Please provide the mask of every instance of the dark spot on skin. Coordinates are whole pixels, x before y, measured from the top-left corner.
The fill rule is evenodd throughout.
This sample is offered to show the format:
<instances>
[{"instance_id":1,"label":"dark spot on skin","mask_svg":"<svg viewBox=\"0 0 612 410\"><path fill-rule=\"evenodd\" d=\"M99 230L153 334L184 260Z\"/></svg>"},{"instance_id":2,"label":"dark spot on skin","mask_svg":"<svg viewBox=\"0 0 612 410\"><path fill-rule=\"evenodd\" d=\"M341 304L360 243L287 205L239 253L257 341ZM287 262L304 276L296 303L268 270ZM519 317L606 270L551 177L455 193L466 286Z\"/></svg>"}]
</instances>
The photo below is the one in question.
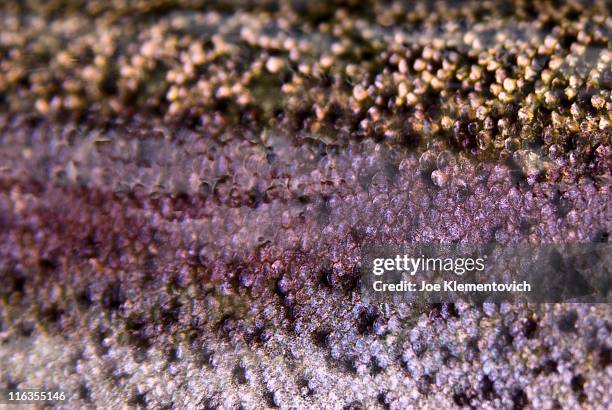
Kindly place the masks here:
<instances>
[{"instance_id":1,"label":"dark spot on skin","mask_svg":"<svg viewBox=\"0 0 612 410\"><path fill-rule=\"evenodd\" d=\"M602 346L598 354L599 365L603 368L606 368L611 362L611 351L608 347L604 346Z\"/></svg>"},{"instance_id":2,"label":"dark spot on skin","mask_svg":"<svg viewBox=\"0 0 612 410\"><path fill-rule=\"evenodd\" d=\"M383 169L385 174L390 181L393 181L398 176L399 172L399 165L400 164L396 163L389 162L384 164L384 168Z\"/></svg>"},{"instance_id":3,"label":"dark spot on skin","mask_svg":"<svg viewBox=\"0 0 612 410\"><path fill-rule=\"evenodd\" d=\"M521 389L517 389L514 393L512 397L513 405L513 409L515 410L519 410L525 408L528 404L529 402L526 393Z\"/></svg>"},{"instance_id":4,"label":"dark spot on skin","mask_svg":"<svg viewBox=\"0 0 612 410\"><path fill-rule=\"evenodd\" d=\"M287 290L283 285L283 278L281 275L275 282L274 292L282 299L288 294Z\"/></svg>"},{"instance_id":5,"label":"dark spot on skin","mask_svg":"<svg viewBox=\"0 0 612 410\"><path fill-rule=\"evenodd\" d=\"M146 393L138 393L136 391L128 401L128 405L136 407L144 408L148 408L147 407Z\"/></svg>"},{"instance_id":6,"label":"dark spot on skin","mask_svg":"<svg viewBox=\"0 0 612 410\"><path fill-rule=\"evenodd\" d=\"M234 368L232 372L232 375L235 382L239 384L246 384L248 381L246 377L246 371L244 367L238 364Z\"/></svg>"},{"instance_id":7,"label":"dark spot on skin","mask_svg":"<svg viewBox=\"0 0 612 410\"><path fill-rule=\"evenodd\" d=\"M471 400L465 392L455 392L453 396L453 400L456 405L460 407L465 407L470 405Z\"/></svg>"},{"instance_id":8,"label":"dark spot on skin","mask_svg":"<svg viewBox=\"0 0 612 410\"><path fill-rule=\"evenodd\" d=\"M85 401L87 402L91 402L91 391L87 385L86 383L81 383L79 386L78 391L78 395L80 399Z\"/></svg>"},{"instance_id":9,"label":"dark spot on skin","mask_svg":"<svg viewBox=\"0 0 612 410\"><path fill-rule=\"evenodd\" d=\"M469 362L473 361L480 351L479 347L478 346L478 339L475 337L469 340L466 347L465 355L465 359Z\"/></svg>"},{"instance_id":10,"label":"dark spot on skin","mask_svg":"<svg viewBox=\"0 0 612 410\"><path fill-rule=\"evenodd\" d=\"M134 351L132 356L134 361L139 364L142 363L147 359L148 355L146 350L144 349L138 349Z\"/></svg>"},{"instance_id":11,"label":"dark spot on skin","mask_svg":"<svg viewBox=\"0 0 612 410\"><path fill-rule=\"evenodd\" d=\"M429 316L431 319L436 318L441 318L446 320L452 317L459 317L458 312L454 303L436 303L431 305L431 309Z\"/></svg>"},{"instance_id":12,"label":"dark spot on skin","mask_svg":"<svg viewBox=\"0 0 612 410\"><path fill-rule=\"evenodd\" d=\"M268 163L268 164L272 164L276 159L277 156L276 155L274 152L272 147L266 147L266 159Z\"/></svg>"},{"instance_id":13,"label":"dark spot on skin","mask_svg":"<svg viewBox=\"0 0 612 410\"><path fill-rule=\"evenodd\" d=\"M126 321L126 325L125 325L128 336L128 342L136 348L136 352L134 354L135 360L143 360L146 358L147 352L151 344L151 338L147 335L145 326L146 322L144 318L137 316L131 316Z\"/></svg>"},{"instance_id":14,"label":"dark spot on skin","mask_svg":"<svg viewBox=\"0 0 612 410\"><path fill-rule=\"evenodd\" d=\"M265 193L261 191L256 187L252 188L248 194L247 193L246 205L254 209L258 208L264 200L265 196Z\"/></svg>"},{"instance_id":15,"label":"dark spot on skin","mask_svg":"<svg viewBox=\"0 0 612 410\"><path fill-rule=\"evenodd\" d=\"M99 244L95 242L94 238L90 235L84 239L81 247L76 250L76 254L83 259L96 258L98 255Z\"/></svg>"},{"instance_id":16,"label":"dark spot on skin","mask_svg":"<svg viewBox=\"0 0 612 410\"><path fill-rule=\"evenodd\" d=\"M125 320L125 327L127 331L133 332L142 330L145 325L145 319L137 315L132 315Z\"/></svg>"},{"instance_id":17,"label":"dark spot on skin","mask_svg":"<svg viewBox=\"0 0 612 410\"><path fill-rule=\"evenodd\" d=\"M169 363L176 362L178 359L178 351L176 348L172 347L166 352L166 361Z\"/></svg>"},{"instance_id":18,"label":"dark spot on skin","mask_svg":"<svg viewBox=\"0 0 612 410\"><path fill-rule=\"evenodd\" d=\"M536 376L543 372L544 375L548 375L557 372L557 367L558 365L556 361L551 359L548 359L540 366L534 370L534 372Z\"/></svg>"},{"instance_id":19,"label":"dark spot on skin","mask_svg":"<svg viewBox=\"0 0 612 410\"><path fill-rule=\"evenodd\" d=\"M341 369L348 373L353 375L357 373L357 365L356 358L354 357L347 357L340 359L337 361L340 366Z\"/></svg>"},{"instance_id":20,"label":"dark spot on skin","mask_svg":"<svg viewBox=\"0 0 612 410\"><path fill-rule=\"evenodd\" d=\"M377 396L377 402L386 410L390 409L390 406L388 402L387 401L387 393L383 392L380 392Z\"/></svg>"},{"instance_id":21,"label":"dark spot on skin","mask_svg":"<svg viewBox=\"0 0 612 410\"><path fill-rule=\"evenodd\" d=\"M295 310L290 304L289 306L286 302L284 311L285 317L288 321L290 325L294 323L296 319ZM289 301L285 298L285 302ZM291 325L289 329L292 329ZM264 335L262 332L262 336Z\"/></svg>"},{"instance_id":22,"label":"dark spot on skin","mask_svg":"<svg viewBox=\"0 0 612 410\"><path fill-rule=\"evenodd\" d=\"M56 260L49 258L44 258L39 261L39 265L41 270L46 273L52 273L56 271L57 270L58 264Z\"/></svg>"},{"instance_id":23,"label":"dark spot on skin","mask_svg":"<svg viewBox=\"0 0 612 410\"><path fill-rule=\"evenodd\" d=\"M482 380L481 379L480 386L481 394L483 399L489 401L493 399L496 395L496 394L493 382L489 379L489 377L485 375Z\"/></svg>"},{"instance_id":24,"label":"dark spot on skin","mask_svg":"<svg viewBox=\"0 0 612 410\"><path fill-rule=\"evenodd\" d=\"M355 227L351 227L350 232L351 237L355 243L359 244L363 241L366 236L366 235L365 231L361 228Z\"/></svg>"},{"instance_id":25,"label":"dark spot on skin","mask_svg":"<svg viewBox=\"0 0 612 410\"><path fill-rule=\"evenodd\" d=\"M519 220L519 229L521 233L525 235L529 233L530 233L532 225L533 225L531 221L527 218L525 216L521 216Z\"/></svg>"},{"instance_id":26,"label":"dark spot on skin","mask_svg":"<svg viewBox=\"0 0 612 410\"><path fill-rule=\"evenodd\" d=\"M211 398L207 398L205 397L198 403L197 407L198 409L207 410L216 410L220 407L215 404L215 400Z\"/></svg>"},{"instance_id":27,"label":"dark spot on skin","mask_svg":"<svg viewBox=\"0 0 612 410\"><path fill-rule=\"evenodd\" d=\"M194 266L198 266L200 263L199 257L202 247L199 243L195 242L190 244L187 250L186 260L189 265Z\"/></svg>"},{"instance_id":28,"label":"dark spot on skin","mask_svg":"<svg viewBox=\"0 0 612 410\"><path fill-rule=\"evenodd\" d=\"M320 282L325 286L331 288L333 287L333 271L329 268L324 268L319 272Z\"/></svg>"},{"instance_id":29,"label":"dark spot on skin","mask_svg":"<svg viewBox=\"0 0 612 410\"><path fill-rule=\"evenodd\" d=\"M557 206L556 211L558 217L563 218L571 211L572 207L571 203L568 201L564 199L560 199L558 202Z\"/></svg>"},{"instance_id":30,"label":"dark spot on skin","mask_svg":"<svg viewBox=\"0 0 612 410\"><path fill-rule=\"evenodd\" d=\"M166 328L168 328L179 321L180 315L181 304L176 300L174 300L165 307L161 309L161 313L160 317L162 325Z\"/></svg>"},{"instance_id":31,"label":"dark spot on skin","mask_svg":"<svg viewBox=\"0 0 612 410\"><path fill-rule=\"evenodd\" d=\"M266 332L264 327L255 327L255 329L247 335L247 341L252 344L260 345L265 342L269 339L270 335Z\"/></svg>"},{"instance_id":32,"label":"dark spot on skin","mask_svg":"<svg viewBox=\"0 0 612 410\"><path fill-rule=\"evenodd\" d=\"M314 394L314 390L310 388L308 379L307 379L303 377L298 379L296 383L298 387L301 391L305 391L306 396L311 396Z\"/></svg>"},{"instance_id":33,"label":"dark spot on skin","mask_svg":"<svg viewBox=\"0 0 612 410\"><path fill-rule=\"evenodd\" d=\"M279 408L279 406L276 402L275 397L273 392L268 390L264 394L264 398L269 407L274 408Z\"/></svg>"},{"instance_id":34,"label":"dark spot on skin","mask_svg":"<svg viewBox=\"0 0 612 410\"><path fill-rule=\"evenodd\" d=\"M452 362L457 361L457 357L453 354L452 353L448 346L441 346L440 349L440 353L442 357L442 361L445 366L449 366Z\"/></svg>"},{"instance_id":35,"label":"dark spot on skin","mask_svg":"<svg viewBox=\"0 0 612 410\"><path fill-rule=\"evenodd\" d=\"M118 73L116 73L111 70L110 69L104 77L103 77L99 87L101 92L107 95L115 95L118 91L117 82Z\"/></svg>"},{"instance_id":36,"label":"dark spot on skin","mask_svg":"<svg viewBox=\"0 0 612 410\"><path fill-rule=\"evenodd\" d=\"M584 387L585 381L584 377L579 374L572 377L570 384L572 389L576 394L578 397L578 401L582 403L586 401L587 397L584 391Z\"/></svg>"},{"instance_id":37,"label":"dark spot on skin","mask_svg":"<svg viewBox=\"0 0 612 410\"><path fill-rule=\"evenodd\" d=\"M514 339L514 338L510 332L509 328L505 327L501 330L501 331L498 339L501 346L507 346L511 345Z\"/></svg>"},{"instance_id":38,"label":"dark spot on skin","mask_svg":"<svg viewBox=\"0 0 612 410\"><path fill-rule=\"evenodd\" d=\"M23 293L25 285L26 280L25 277L16 277L13 284L13 292Z\"/></svg>"},{"instance_id":39,"label":"dark spot on skin","mask_svg":"<svg viewBox=\"0 0 612 410\"><path fill-rule=\"evenodd\" d=\"M19 270L13 269L8 269L8 271L0 270L0 276L2 279L2 285L0 288L0 295L4 300L8 300L12 296L23 295L25 287L26 281L26 277Z\"/></svg>"},{"instance_id":40,"label":"dark spot on skin","mask_svg":"<svg viewBox=\"0 0 612 410\"><path fill-rule=\"evenodd\" d=\"M606 231L602 230L597 232L591 236L591 241L595 243L608 243L609 241L609 233Z\"/></svg>"},{"instance_id":41,"label":"dark spot on skin","mask_svg":"<svg viewBox=\"0 0 612 410\"><path fill-rule=\"evenodd\" d=\"M361 285L361 266L355 266L350 270L350 274L345 276L343 282L343 288L346 292L350 293L358 289L360 289Z\"/></svg>"},{"instance_id":42,"label":"dark spot on skin","mask_svg":"<svg viewBox=\"0 0 612 410\"><path fill-rule=\"evenodd\" d=\"M419 340L418 340L411 342L411 346L414 352L417 357L421 357L427 350L427 344Z\"/></svg>"},{"instance_id":43,"label":"dark spot on skin","mask_svg":"<svg viewBox=\"0 0 612 410\"><path fill-rule=\"evenodd\" d=\"M575 330L575 325L577 321L578 317L577 313L574 309L563 316L558 322L558 329L565 333L571 332Z\"/></svg>"},{"instance_id":44,"label":"dark spot on skin","mask_svg":"<svg viewBox=\"0 0 612 410\"><path fill-rule=\"evenodd\" d=\"M35 327L35 324L29 321L22 321L19 327L19 335L26 338L31 336L34 331Z\"/></svg>"},{"instance_id":45,"label":"dark spot on skin","mask_svg":"<svg viewBox=\"0 0 612 410\"><path fill-rule=\"evenodd\" d=\"M369 187L376 172L376 170L372 170L368 171L367 170L362 172L358 175L358 181L363 189L365 190L369 190Z\"/></svg>"},{"instance_id":46,"label":"dark spot on skin","mask_svg":"<svg viewBox=\"0 0 612 410\"><path fill-rule=\"evenodd\" d=\"M532 318L529 318L525 323L523 329L524 334L527 339L531 339L535 337L538 327L537 321Z\"/></svg>"},{"instance_id":47,"label":"dark spot on skin","mask_svg":"<svg viewBox=\"0 0 612 410\"><path fill-rule=\"evenodd\" d=\"M353 401L353 402L347 405L342 409L346 410L363 410L365 409L363 405L358 401Z\"/></svg>"},{"instance_id":48,"label":"dark spot on skin","mask_svg":"<svg viewBox=\"0 0 612 410\"><path fill-rule=\"evenodd\" d=\"M59 309L56 305L52 305L52 306L46 309L42 312L42 319L50 323L54 323L58 322L61 318L64 312L63 310Z\"/></svg>"},{"instance_id":49,"label":"dark spot on skin","mask_svg":"<svg viewBox=\"0 0 612 410\"><path fill-rule=\"evenodd\" d=\"M358 317L357 324L358 330L360 334L372 333L374 324L378 317L378 313L376 311L373 307L368 307L361 310Z\"/></svg>"},{"instance_id":50,"label":"dark spot on skin","mask_svg":"<svg viewBox=\"0 0 612 410\"><path fill-rule=\"evenodd\" d=\"M384 368L380 366L379 361L375 356L372 356L371 358L368 366L372 375L375 376L381 373L384 369Z\"/></svg>"},{"instance_id":51,"label":"dark spot on skin","mask_svg":"<svg viewBox=\"0 0 612 410\"><path fill-rule=\"evenodd\" d=\"M220 321L217 327L219 328L219 329L224 335L229 336L231 332L235 329L236 325L236 321L234 317L232 315L228 314L223 317Z\"/></svg>"},{"instance_id":52,"label":"dark spot on skin","mask_svg":"<svg viewBox=\"0 0 612 410\"><path fill-rule=\"evenodd\" d=\"M103 294L102 299L102 303L103 307L109 310L113 311L118 310L125 301L125 297L122 290L120 282L117 281L110 285L109 285Z\"/></svg>"},{"instance_id":53,"label":"dark spot on skin","mask_svg":"<svg viewBox=\"0 0 612 410\"><path fill-rule=\"evenodd\" d=\"M104 373L108 379L112 381L116 386L120 386L125 380L130 377L129 373L118 370L116 366L109 364L107 368L105 369Z\"/></svg>"},{"instance_id":54,"label":"dark spot on skin","mask_svg":"<svg viewBox=\"0 0 612 410\"><path fill-rule=\"evenodd\" d=\"M214 367L213 366L213 353L205 349L201 350L196 351L195 355L196 359L196 363L200 366Z\"/></svg>"},{"instance_id":55,"label":"dark spot on skin","mask_svg":"<svg viewBox=\"0 0 612 410\"><path fill-rule=\"evenodd\" d=\"M80 292L76 295L76 300L79 306L83 309L87 309L91 307L93 302L93 297L92 299L91 291L89 287L87 287L87 288Z\"/></svg>"},{"instance_id":56,"label":"dark spot on skin","mask_svg":"<svg viewBox=\"0 0 612 410\"><path fill-rule=\"evenodd\" d=\"M321 348L326 348L328 345L328 339L330 335L330 331L325 329L321 329L314 332L313 331L312 337L314 344Z\"/></svg>"},{"instance_id":57,"label":"dark spot on skin","mask_svg":"<svg viewBox=\"0 0 612 410\"><path fill-rule=\"evenodd\" d=\"M417 388L419 392L423 395L428 395L430 392L430 387L433 381L432 377L429 375L424 375L418 380L417 384Z\"/></svg>"}]
</instances>

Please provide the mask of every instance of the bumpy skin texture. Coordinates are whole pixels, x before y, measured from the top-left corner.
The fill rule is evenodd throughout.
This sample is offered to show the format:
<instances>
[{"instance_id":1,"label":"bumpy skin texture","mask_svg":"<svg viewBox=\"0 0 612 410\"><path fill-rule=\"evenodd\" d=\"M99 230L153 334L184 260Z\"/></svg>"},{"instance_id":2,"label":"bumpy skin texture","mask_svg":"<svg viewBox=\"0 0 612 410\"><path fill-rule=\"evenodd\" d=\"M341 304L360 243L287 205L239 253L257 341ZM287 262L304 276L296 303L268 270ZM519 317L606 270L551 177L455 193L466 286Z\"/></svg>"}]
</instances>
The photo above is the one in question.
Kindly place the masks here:
<instances>
[{"instance_id":1,"label":"bumpy skin texture","mask_svg":"<svg viewBox=\"0 0 612 410\"><path fill-rule=\"evenodd\" d=\"M595 47L597 55L582 83L556 62L523 88L507 103L492 85L513 88L484 55L481 66L490 74L461 82L461 70L435 54L451 45L435 41L454 31L441 22L487 20L473 3L428 14L415 9L406 14L375 4L371 13L348 2L344 9L319 5L298 15L288 5L243 11L220 1L204 13L170 3L145 16L144 2L68 9L23 8L8 2L3 20L24 12L26 17L0 28L5 51L0 78L6 112L0 118L0 278L0 382L8 387L65 388L71 401L63 407L240 408L445 408L467 406L482 408L610 408L610 307L606 305L371 305L365 301L359 287L359 256L363 246L411 242L524 243L607 241L612 223L610 206L609 85L604 68L609 59L609 20L599 4L586 8L540 6L525 15L485 4L486 14L523 21L535 31L564 41L546 40L541 55L565 56ZM293 89L305 111L278 96L292 89L272 81L280 75L279 58L291 58L273 42L280 35L310 44L316 54L298 54L296 64L328 65L320 60L329 50L333 68L347 65L334 56L330 33L352 43L361 87L339 85L334 75L309 75L310 82ZM171 88L197 51L188 56L178 52L217 34L213 43L239 43L238 51L207 64L194 80L212 81L212 95L199 97ZM78 73L95 78L89 62L107 51L77 52L81 44L96 43L93 29L119 39L100 70L114 72L115 88L82 80ZM415 51L400 50L403 56L392 60L392 36L358 39L332 29L347 23L387 35L394 26L416 38ZM51 42L49 60L17 50L19 44L32 48L47 31L76 46L74 62L61 58ZM454 73L423 93L410 95L437 65ZM481 65L469 53L477 46L462 32L463 47L455 48L461 64ZM147 70L149 36L162 40L152 49L163 54L164 63ZM165 25L186 18L195 34L172 37ZM232 19L267 28L232 36ZM47 68L18 75L28 55ZM502 62L505 71L525 75L519 58ZM377 80L397 82L393 96L376 86ZM245 85L225 96L222 82ZM263 74L243 77L259 59ZM558 106L545 95L562 87ZM55 67L53 58L69 63L69 73ZM499 50L513 47L501 39L493 39ZM284 83L300 77L298 66ZM68 94L77 95L87 104L79 105ZM419 24L418 13L432 16ZM515 106L508 111L491 108L495 106ZM40 21L56 21L43 30ZM466 102L470 92L479 103ZM168 66L180 69L169 76Z\"/></svg>"}]
</instances>

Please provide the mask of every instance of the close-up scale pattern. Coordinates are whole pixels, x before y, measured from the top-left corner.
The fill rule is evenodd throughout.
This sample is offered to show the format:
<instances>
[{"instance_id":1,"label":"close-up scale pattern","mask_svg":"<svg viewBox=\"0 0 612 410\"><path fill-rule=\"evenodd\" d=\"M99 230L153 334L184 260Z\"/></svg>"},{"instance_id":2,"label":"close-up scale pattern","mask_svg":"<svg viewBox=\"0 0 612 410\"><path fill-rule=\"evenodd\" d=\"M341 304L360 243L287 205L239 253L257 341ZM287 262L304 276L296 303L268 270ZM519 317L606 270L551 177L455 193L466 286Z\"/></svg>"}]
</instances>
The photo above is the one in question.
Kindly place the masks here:
<instances>
[{"instance_id":1,"label":"close-up scale pattern","mask_svg":"<svg viewBox=\"0 0 612 410\"><path fill-rule=\"evenodd\" d=\"M196 409L393 408L610 408L611 356L609 304L450 304L372 303L361 294L361 253L366 247L412 243L518 244L607 243L612 225L610 204L611 12L606 2L493 2L261 1L31 1L0 4L0 389L31 388L66 390L69 400L59 408L192 408Z\"/></svg>"}]
</instances>

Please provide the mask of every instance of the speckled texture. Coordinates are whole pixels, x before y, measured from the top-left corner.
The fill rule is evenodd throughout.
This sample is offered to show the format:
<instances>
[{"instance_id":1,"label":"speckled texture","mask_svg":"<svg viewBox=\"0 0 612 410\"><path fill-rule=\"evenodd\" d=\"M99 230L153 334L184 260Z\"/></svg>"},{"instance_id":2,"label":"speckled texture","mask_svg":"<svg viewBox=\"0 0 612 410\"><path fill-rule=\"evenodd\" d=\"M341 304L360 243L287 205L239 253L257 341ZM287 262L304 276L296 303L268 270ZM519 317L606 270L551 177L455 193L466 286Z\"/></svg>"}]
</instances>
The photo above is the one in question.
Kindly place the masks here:
<instances>
[{"instance_id":1,"label":"speckled texture","mask_svg":"<svg viewBox=\"0 0 612 410\"><path fill-rule=\"evenodd\" d=\"M40 113L62 119L91 115L99 120L127 113L144 112L170 120L201 127L211 134L221 133L226 125L241 124L253 129L272 123L312 133L324 139L339 140L355 135L385 138L417 146L436 138L484 157L538 146L555 156L562 156L575 133L610 132L611 24L606 2L507 2L427 3L338 1L245 2L234 3L261 7L229 7L230 2L215 2L202 9L201 0L185 1L88 2L44 1L45 7L28 7L11 1L2 6L0 47L5 56L0 69L0 103L10 111ZM590 151L596 149L600 140L589 140Z\"/></svg>"},{"instance_id":2,"label":"speckled texture","mask_svg":"<svg viewBox=\"0 0 612 410\"><path fill-rule=\"evenodd\" d=\"M610 408L610 305L367 305L358 289L360 248L368 244L455 241L486 243L607 242L612 223L610 204L609 89L604 65L609 63L609 19L601 4L572 12L569 6L540 6L525 15L494 5L441 8L429 13L372 5L373 13L349 3L344 12L320 5L301 17L284 6L240 11L221 1L202 13L194 7L168 4L144 15L144 3L114 2L107 6L66 9L19 8L9 1L1 18L6 21L21 12L20 22L0 25L0 42L8 57L0 61L0 81L5 111L0 117L0 386L64 388L72 399L63 407L286 408ZM491 90L496 83L512 94L512 85L494 67L482 84L450 80L408 99L424 74L445 66L434 53L442 33L433 34L413 16L421 14L442 32L464 15L484 22L490 13L533 26L543 53L566 57L582 45L599 51L576 95L546 108L546 91L571 85L561 66L549 67L550 82L540 78L508 102ZM365 48L351 57L364 84L342 85L342 77L311 75L312 84L294 90L305 112L278 96L286 91L277 81L291 53L278 50L273 39L282 35L320 47L297 58L315 70L333 43L318 40L337 36L327 22L335 14L339 23L378 28L372 42L346 37ZM164 76L140 67L138 50L155 35L183 50L216 33L217 42L241 43L236 54L209 65L195 76L212 83L213 95L194 97L193 81L176 86L169 67L184 69L193 55L177 52L164 56ZM105 89L79 75L90 62L78 59L67 73L62 62L16 51L15 41L35 48L35 37L54 32L64 33L68 45L97 43L104 49L103 34L117 34L121 47L110 52L117 87ZM263 75L228 97L215 81L233 82L259 60ZM170 41L166 26L174 19L195 18L196 34ZM255 45L231 34L244 21L265 27L269 38L254 30ZM417 37L413 51L392 49L393 28ZM375 84L399 78L397 96L390 97ZM241 107L237 99L259 88L266 93ZM514 106L510 111L493 110L479 120L478 106ZM524 75L518 59L504 61L504 71ZM33 65L28 55L44 67L15 76L22 64ZM461 61L470 61L471 43L455 49ZM415 53L407 69L392 54ZM481 145L477 137L484 131L501 144ZM223 17L224 24L196 20L205 15ZM82 105L64 105L70 93L79 95ZM556 26L575 33L575 41L568 41ZM403 97L403 109L388 103ZM281 82L291 84L300 68ZM501 49L510 48L500 39L493 40ZM531 106L536 117L522 117ZM395 135L386 128L399 121ZM537 81L545 88L538 98ZM346 67L332 58L332 67ZM150 45L156 53L167 48Z\"/></svg>"},{"instance_id":3,"label":"speckled texture","mask_svg":"<svg viewBox=\"0 0 612 410\"><path fill-rule=\"evenodd\" d=\"M59 385L74 392L85 391L92 402L169 404L258 408L262 405L336 407L354 402L366 406L451 406L459 404L498 407L584 404L604 408L611 398L603 387L609 379L609 306L565 305L479 307L459 306L371 306L363 304L357 287L359 250L364 243L400 243L404 241L461 240L476 243L491 240L527 241L600 240L611 230L608 187L584 179L570 187L529 180L504 166L447 157L449 164L438 168L448 176L444 188L434 185L414 154L368 140L328 152L313 144L293 145L288 137L269 137L267 147L234 137L223 144L201 140L196 133L183 132L166 144L164 157L135 168L130 149L112 150L112 145L129 146L130 136L140 142L164 138L141 124L133 134L124 128L95 152L107 184L78 175L98 175L95 160L70 167L90 136L70 133L57 126L17 124L5 132L12 150L25 151L40 166L39 154L51 154L43 174L24 158L3 173L3 275L10 280L4 292L4 343L5 383ZM163 175L198 165L217 181L212 190L205 183L199 195L187 187L180 193L170 184L152 199L146 179L125 193L129 181L146 170ZM48 356L53 365L23 367L20 353L42 360ZM582 378L582 387L571 388L570 380ZM52 180L41 180L39 175L56 175Z\"/></svg>"}]
</instances>

